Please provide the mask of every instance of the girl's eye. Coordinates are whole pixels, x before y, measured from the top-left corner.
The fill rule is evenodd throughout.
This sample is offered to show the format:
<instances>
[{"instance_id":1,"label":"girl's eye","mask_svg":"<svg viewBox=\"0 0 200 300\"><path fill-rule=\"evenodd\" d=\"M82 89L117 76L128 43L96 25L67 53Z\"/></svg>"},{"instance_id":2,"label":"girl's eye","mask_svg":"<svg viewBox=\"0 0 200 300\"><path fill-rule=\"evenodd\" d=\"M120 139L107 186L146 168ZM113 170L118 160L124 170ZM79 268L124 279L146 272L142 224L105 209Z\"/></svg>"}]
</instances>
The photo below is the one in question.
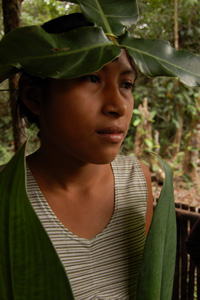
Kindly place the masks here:
<instances>
[{"instance_id":1,"label":"girl's eye","mask_svg":"<svg viewBox=\"0 0 200 300\"><path fill-rule=\"evenodd\" d=\"M134 86L134 84L130 82L124 82L123 84L123 88L128 90L132 90Z\"/></svg>"},{"instance_id":2,"label":"girl's eye","mask_svg":"<svg viewBox=\"0 0 200 300\"><path fill-rule=\"evenodd\" d=\"M93 83L100 83L100 79L99 76L98 76L94 74L90 74L92 75L87 75L86 78Z\"/></svg>"}]
</instances>

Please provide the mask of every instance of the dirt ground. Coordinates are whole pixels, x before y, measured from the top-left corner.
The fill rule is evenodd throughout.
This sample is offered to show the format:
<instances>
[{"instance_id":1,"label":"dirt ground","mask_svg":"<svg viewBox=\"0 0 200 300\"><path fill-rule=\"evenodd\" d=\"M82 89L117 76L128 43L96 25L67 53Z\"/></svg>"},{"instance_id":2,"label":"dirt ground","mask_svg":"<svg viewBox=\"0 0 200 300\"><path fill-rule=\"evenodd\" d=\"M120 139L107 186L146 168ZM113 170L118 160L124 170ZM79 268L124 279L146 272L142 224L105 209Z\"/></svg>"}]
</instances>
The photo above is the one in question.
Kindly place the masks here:
<instances>
[{"instance_id":1,"label":"dirt ground","mask_svg":"<svg viewBox=\"0 0 200 300\"><path fill-rule=\"evenodd\" d=\"M175 203L179 203L180 207L185 205L189 205L190 206L195 207L195 211L200 213L200 188L198 187L190 186L190 184L179 177L174 177L174 197ZM159 198L160 192L162 188L162 187L161 183L157 183L159 182L154 180L152 182L152 187L154 199L154 201Z\"/></svg>"}]
</instances>

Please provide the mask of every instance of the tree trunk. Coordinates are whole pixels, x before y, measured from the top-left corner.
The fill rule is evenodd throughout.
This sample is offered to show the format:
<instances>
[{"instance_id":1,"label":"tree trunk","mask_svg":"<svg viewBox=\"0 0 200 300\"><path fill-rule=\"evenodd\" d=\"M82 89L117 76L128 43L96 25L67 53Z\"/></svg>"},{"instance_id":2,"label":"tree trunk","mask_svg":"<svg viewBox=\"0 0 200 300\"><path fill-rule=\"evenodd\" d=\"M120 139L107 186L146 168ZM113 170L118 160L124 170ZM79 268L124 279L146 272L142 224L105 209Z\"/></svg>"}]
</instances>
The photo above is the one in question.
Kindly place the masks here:
<instances>
[{"instance_id":1,"label":"tree trunk","mask_svg":"<svg viewBox=\"0 0 200 300\"><path fill-rule=\"evenodd\" d=\"M175 134L172 145L170 148L172 148L172 154L173 158L177 158L176 157L180 150L181 141L182 137L183 125L183 118L182 105L177 103L176 108L179 114L179 128L177 128Z\"/></svg>"},{"instance_id":2,"label":"tree trunk","mask_svg":"<svg viewBox=\"0 0 200 300\"><path fill-rule=\"evenodd\" d=\"M150 167L151 167L151 161L149 153L152 149L153 145L152 140L153 142L152 135L152 123L149 121L151 116L150 112L148 110L148 99L144 97L143 104L139 105L138 109L141 113L141 117L142 119L141 123L137 126L135 138L134 149L134 153L136 157L140 159L144 158L148 162Z\"/></svg>"},{"instance_id":3,"label":"tree trunk","mask_svg":"<svg viewBox=\"0 0 200 300\"><path fill-rule=\"evenodd\" d=\"M4 21L4 30L5 34L6 34L10 31L20 26L21 5L21 0L2 0L3 13Z\"/></svg>"},{"instance_id":4,"label":"tree trunk","mask_svg":"<svg viewBox=\"0 0 200 300\"><path fill-rule=\"evenodd\" d=\"M179 114L179 128L176 129L175 135L171 146L170 147L172 150L172 155L174 159L175 159L180 150L181 138L182 138L183 122L183 117L182 108L180 104L177 104L176 107ZM178 0L174 0L174 46L177 51L179 48L179 43L178 24Z\"/></svg>"},{"instance_id":5,"label":"tree trunk","mask_svg":"<svg viewBox=\"0 0 200 300\"><path fill-rule=\"evenodd\" d=\"M160 134L158 130L154 130L154 144L155 152L158 156L159 155L160 149L160 145L159 138Z\"/></svg>"},{"instance_id":6,"label":"tree trunk","mask_svg":"<svg viewBox=\"0 0 200 300\"><path fill-rule=\"evenodd\" d=\"M18 149L23 143L25 139L25 133L24 126L22 126L20 121L17 117L16 110L16 103L17 97L16 93L17 87L17 78L18 77L14 76L13 77L9 79L10 99L10 103L12 120L13 130L13 134L15 146L15 150L19 150ZM3 13L4 23L4 33L6 34L12 30L19 27L20 26L21 4L22 0L2 0Z\"/></svg>"},{"instance_id":7,"label":"tree trunk","mask_svg":"<svg viewBox=\"0 0 200 300\"><path fill-rule=\"evenodd\" d=\"M177 51L179 48L179 41L178 26L178 0L174 0L174 46Z\"/></svg>"},{"instance_id":8,"label":"tree trunk","mask_svg":"<svg viewBox=\"0 0 200 300\"><path fill-rule=\"evenodd\" d=\"M185 156L183 164L183 172L188 175L189 175L192 181L196 187L199 187L199 180L197 171L197 167L199 160L200 140L200 114L198 109L200 108L200 93L199 96L197 104L197 116L192 120L191 125L190 135L189 136L187 146L185 152Z\"/></svg>"}]
</instances>

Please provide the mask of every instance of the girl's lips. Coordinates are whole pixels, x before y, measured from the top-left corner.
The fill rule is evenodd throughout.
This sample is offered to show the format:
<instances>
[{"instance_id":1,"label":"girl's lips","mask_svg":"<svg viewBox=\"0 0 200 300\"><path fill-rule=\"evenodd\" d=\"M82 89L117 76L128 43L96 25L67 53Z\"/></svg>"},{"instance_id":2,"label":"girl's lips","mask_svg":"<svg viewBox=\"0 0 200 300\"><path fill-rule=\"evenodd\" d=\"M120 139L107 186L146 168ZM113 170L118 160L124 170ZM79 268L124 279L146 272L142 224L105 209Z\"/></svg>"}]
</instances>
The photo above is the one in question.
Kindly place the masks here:
<instances>
[{"instance_id":1,"label":"girl's lips","mask_svg":"<svg viewBox=\"0 0 200 300\"><path fill-rule=\"evenodd\" d=\"M98 131L97 130L97 135L101 138L108 142L113 143L119 143L123 141L124 134L122 130L118 129L111 129L107 128L109 129L105 129Z\"/></svg>"}]
</instances>

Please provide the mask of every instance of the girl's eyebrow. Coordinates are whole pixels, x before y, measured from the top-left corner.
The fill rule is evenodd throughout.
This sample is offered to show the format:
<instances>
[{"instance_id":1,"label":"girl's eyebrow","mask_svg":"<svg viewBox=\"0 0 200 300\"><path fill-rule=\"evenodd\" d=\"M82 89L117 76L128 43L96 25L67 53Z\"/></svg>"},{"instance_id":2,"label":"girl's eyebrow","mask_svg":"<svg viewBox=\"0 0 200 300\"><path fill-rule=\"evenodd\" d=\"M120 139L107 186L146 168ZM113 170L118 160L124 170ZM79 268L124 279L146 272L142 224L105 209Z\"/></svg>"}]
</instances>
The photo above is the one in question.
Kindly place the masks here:
<instances>
[{"instance_id":1,"label":"girl's eyebrow","mask_svg":"<svg viewBox=\"0 0 200 300\"><path fill-rule=\"evenodd\" d=\"M134 82L137 78L137 72L132 68L130 68L130 70L123 71L120 75L120 76L127 75L133 75L134 77Z\"/></svg>"},{"instance_id":2,"label":"girl's eyebrow","mask_svg":"<svg viewBox=\"0 0 200 300\"><path fill-rule=\"evenodd\" d=\"M130 60L128 56L129 64L130 65L126 65L124 68L125 71L121 71L123 72L119 74L121 75L125 75L130 74L128 75L133 74L134 76L134 80L135 82L138 76L138 74L133 61L132 60L131 58ZM108 65L104 65L102 69L100 70L106 71L108 67L106 66ZM119 57L115 58L112 62L113 63L119 61Z\"/></svg>"},{"instance_id":3,"label":"girl's eyebrow","mask_svg":"<svg viewBox=\"0 0 200 300\"><path fill-rule=\"evenodd\" d=\"M126 75L133 74L135 77L135 72L132 68L129 70L124 71L119 75Z\"/></svg>"},{"instance_id":4,"label":"girl's eyebrow","mask_svg":"<svg viewBox=\"0 0 200 300\"><path fill-rule=\"evenodd\" d=\"M136 79L137 77L137 73L135 69L131 66L130 67L130 68L127 66L126 70L121 72L120 75L122 75L133 74ZM102 69L102 70L106 71L107 70L107 66L105 64ZM118 60L118 58L112 61L113 62L114 62Z\"/></svg>"},{"instance_id":5,"label":"girl's eyebrow","mask_svg":"<svg viewBox=\"0 0 200 300\"><path fill-rule=\"evenodd\" d=\"M133 61L132 60L130 56L129 55L128 59L131 66L130 70L123 72L122 71L122 75L126 74L131 73L134 75L134 79L135 81L138 77L138 74ZM112 62L115 62L119 60L119 57L115 58Z\"/></svg>"}]
</instances>

